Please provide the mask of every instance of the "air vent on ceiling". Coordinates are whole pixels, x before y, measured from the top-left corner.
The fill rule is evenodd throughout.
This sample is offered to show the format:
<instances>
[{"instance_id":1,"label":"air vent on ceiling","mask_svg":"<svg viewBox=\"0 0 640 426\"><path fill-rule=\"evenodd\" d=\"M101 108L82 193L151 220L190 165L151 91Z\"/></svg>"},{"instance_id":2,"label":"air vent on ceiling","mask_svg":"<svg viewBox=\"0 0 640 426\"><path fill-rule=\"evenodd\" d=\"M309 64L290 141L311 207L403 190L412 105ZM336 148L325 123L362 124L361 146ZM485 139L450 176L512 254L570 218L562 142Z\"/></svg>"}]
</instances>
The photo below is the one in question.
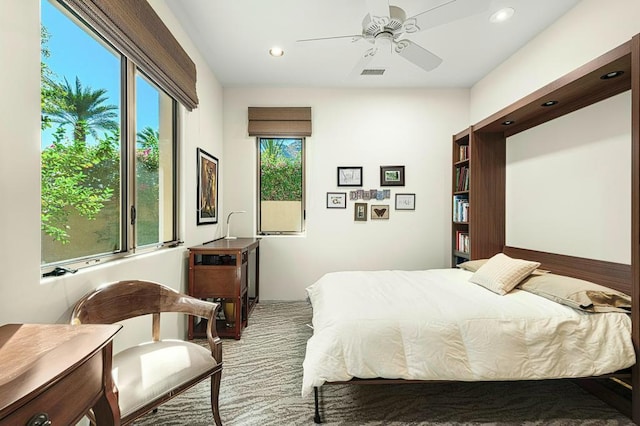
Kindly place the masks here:
<instances>
[{"instance_id":1,"label":"air vent on ceiling","mask_svg":"<svg viewBox=\"0 0 640 426\"><path fill-rule=\"evenodd\" d=\"M385 71L385 69L364 69L363 71L362 69L361 75L383 75Z\"/></svg>"}]
</instances>

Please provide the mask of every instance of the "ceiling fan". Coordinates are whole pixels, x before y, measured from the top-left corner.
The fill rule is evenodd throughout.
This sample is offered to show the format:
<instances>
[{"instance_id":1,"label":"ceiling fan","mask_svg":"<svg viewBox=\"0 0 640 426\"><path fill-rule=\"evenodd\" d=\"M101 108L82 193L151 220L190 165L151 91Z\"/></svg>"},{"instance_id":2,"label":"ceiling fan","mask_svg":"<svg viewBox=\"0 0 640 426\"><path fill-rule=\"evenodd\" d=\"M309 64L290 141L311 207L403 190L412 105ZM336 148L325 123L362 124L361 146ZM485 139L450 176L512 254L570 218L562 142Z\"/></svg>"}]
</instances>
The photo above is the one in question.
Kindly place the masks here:
<instances>
[{"instance_id":1,"label":"ceiling fan","mask_svg":"<svg viewBox=\"0 0 640 426\"><path fill-rule=\"evenodd\" d=\"M407 18L404 10L396 6L389 5L389 0L366 0L369 11L365 16L362 22L362 33L356 34L298 40L296 42L307 42L346 38L350 38L353 43L363 40L374 45L367 49L360 57L353 72L361 75L370 74L381 74L385 70L367 70L367 66L374 58L385 57L393 52L426 71L430 71L438 67L442 61L440 57L406 38L412 34L488 10L491 0L427 0L428 8L419 14Z\"/></svg>"}]
</instances>

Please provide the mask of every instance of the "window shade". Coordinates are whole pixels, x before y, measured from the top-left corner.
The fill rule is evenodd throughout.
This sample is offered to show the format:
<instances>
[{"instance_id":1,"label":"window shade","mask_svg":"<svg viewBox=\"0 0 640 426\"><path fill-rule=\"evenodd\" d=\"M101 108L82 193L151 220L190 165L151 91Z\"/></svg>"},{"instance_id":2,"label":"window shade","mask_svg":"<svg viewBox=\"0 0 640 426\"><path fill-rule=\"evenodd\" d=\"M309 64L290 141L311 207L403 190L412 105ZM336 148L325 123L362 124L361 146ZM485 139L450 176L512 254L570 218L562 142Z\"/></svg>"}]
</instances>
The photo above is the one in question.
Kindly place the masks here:
<instances>
[{"instance_id":1,"label":"window shade","mask_svg":"<svg viewBox=\"0 0 640 426\"><path fill-rule=\"evenodd\" d=\"M249 136L311 136L311 107L248 107L248 130Z\"/></svg>"},{"instance_id":2,"label":"window shade","mask_svg":"<svg viewBox=\"0 0 640 426\"><path fill-rule=\"evenodd\" d=\"M59 0L131 60L168 93L190 110L194 109L198 104L196 89L196 66L146 0Z\"/></svg>"}]
</instances>

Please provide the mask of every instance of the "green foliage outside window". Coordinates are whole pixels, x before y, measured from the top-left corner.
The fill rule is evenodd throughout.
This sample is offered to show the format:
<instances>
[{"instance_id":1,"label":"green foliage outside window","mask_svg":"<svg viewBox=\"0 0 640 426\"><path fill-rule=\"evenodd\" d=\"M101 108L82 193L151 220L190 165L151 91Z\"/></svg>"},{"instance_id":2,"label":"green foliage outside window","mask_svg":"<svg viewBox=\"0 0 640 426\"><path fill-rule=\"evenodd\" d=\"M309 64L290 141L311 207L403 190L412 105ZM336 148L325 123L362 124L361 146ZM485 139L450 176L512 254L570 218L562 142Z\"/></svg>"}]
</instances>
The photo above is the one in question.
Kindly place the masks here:
<instances>
[{"instance_id":1,"label":"green foliage outside window","mask_svg":"<svg viewBox=\"0 0 640 426\"><path fill-rule=\"evenodd\" d=\"M57 243L65 244L70 243L71 217L77 216L90 220L103 219L96 229L94 243L102 238L113 239L119 227L121 156L118 106L107 104L107 90L84 86L76 75L73 85L65 78L61 81L46 63L51 54L46 44L51 36L43 25L41 31L41 92L42 130L55 127L52 144L41 150L41 229ZM137 177L142 183L138 201L146 211L156 212L151 216L157 219L159 206L158 175L159 160L158 131L148 127L138 133L136 154L137 164ZM139 233L147 235L151 242L158 242L158 220L146 224L147 229L139 229ZM109 241L115 248L120 241ZM86 141L89 134L95 139L90 142ZM112 228L117 228L115 233L108 231Z\"/></svg>"},{"instance_id":2,"label":"green foliage outside window","mask_svg":"<svg viewBox=\"0 0 640 426\"><path fill-rule=\"evenodd\" d=\"M302 201L302 174L301 147L302 141L299 139L261 139L260 143L261 157L261 201Z\"/></svg>"}]
</instances>

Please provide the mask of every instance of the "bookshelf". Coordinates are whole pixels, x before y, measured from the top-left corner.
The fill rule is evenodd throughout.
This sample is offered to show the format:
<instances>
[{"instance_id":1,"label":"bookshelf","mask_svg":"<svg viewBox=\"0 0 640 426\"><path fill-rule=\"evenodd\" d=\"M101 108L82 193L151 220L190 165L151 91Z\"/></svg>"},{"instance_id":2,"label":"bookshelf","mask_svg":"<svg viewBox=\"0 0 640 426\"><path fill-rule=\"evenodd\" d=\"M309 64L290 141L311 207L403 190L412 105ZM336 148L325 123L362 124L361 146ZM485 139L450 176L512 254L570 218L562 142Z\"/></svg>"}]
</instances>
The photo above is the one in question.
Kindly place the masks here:
<instances>
[{"instance_id":1,"label":"bookshelf","mask_svg":"<svg viewBox=\"0 0 640 426\"><path fill-rule=\"evenodd\" d=\"M452 266L456 265L470 259L469 228L469 212L470 160L470 129L467 129L453 136L453 151L452 156L453 160L452 175Z\"/></svg>"},{"instance_id":2,"label":"bookshelf","mask_svg":"<svg viewBox=\"0 0 640 426\"><path fill-rule=\"evenodd\" d=\"M452 237L452 267L469 259L487 258L503 250L505 237L505 176L506 146L504 137L494 133L478 133L471 127L453 136L452 199Z\"/></svg>"}]
</instances>

